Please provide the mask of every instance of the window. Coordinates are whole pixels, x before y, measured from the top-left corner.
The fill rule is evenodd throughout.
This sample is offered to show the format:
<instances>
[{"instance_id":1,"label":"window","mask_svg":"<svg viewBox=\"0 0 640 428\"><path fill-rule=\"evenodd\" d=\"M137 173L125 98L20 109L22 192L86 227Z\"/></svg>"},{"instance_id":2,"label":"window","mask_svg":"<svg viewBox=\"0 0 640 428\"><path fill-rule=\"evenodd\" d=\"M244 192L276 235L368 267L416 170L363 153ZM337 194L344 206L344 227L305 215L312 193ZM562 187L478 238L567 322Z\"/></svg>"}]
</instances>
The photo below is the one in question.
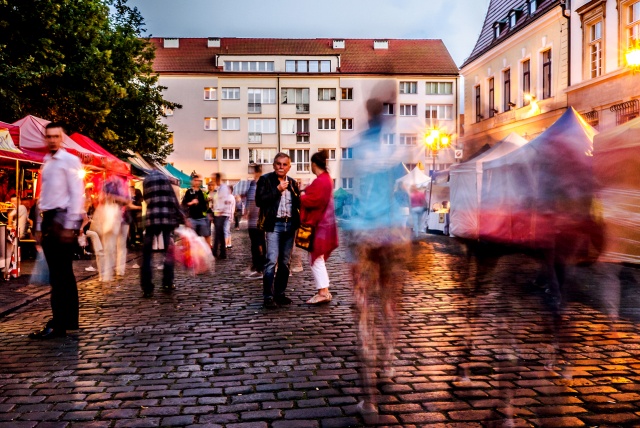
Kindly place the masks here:
<instances>
[{"instance_id":1,"label":"window","mask_svg":"<svg viewBox=\"0 0 640 428\"><path fill-rule=\"evenodd\" d=\"M204 156L204 160L217 160L217 148L205 148Z\"/></svg>"},{"instance_id":2,"label":"window","mask_svg":"<svg viewBox=\"0 0 640 428\"><path fill-rule=\"evenodd\" d=\"M331 64L330 60L287 60L285 63L285 71L293 73L319 73L317 72L327 73L331 71Z\"/></svg>"},{"instance_id":3,"label":"window","mask_svg":"<svg viewBox=\"0 0 640 428\"><path fill-rule=\"evenodd\" d=\"M489 106L489 118L494 117L495 113L496 113L495 104L495 96L494 77L490 78L488 82L489 90L488 98Z\"/></svg>"},{"instance_id":4,"label":"window","mask_svg":"<svg viewBox=\"0 0 640 428\"><path fill-rule=\"evenodd\" d=\"M352 159L353 157L352 148L342 148L342 159Z\"/></svg>"},{"instance_id":5,"label":"window","mask_svg":"<svg viewBox=\"0 0 640 428\"><path fill-rule=\"evenodd\" d=\"M552 61L552 53L551 49L550 49L542 53L543 73L543 99L551 98L552 68L551 70Z\"/></svg>"},{"instance_id":6,"label":"window","mask_svg":"<svg viewBox=\"0 0 640 428\"><path fill-rule=\"evenodd\" d=\"M282 88L281 92L282 104L296 104L296 113L309 113L309 88Z\"/></svg>"},{"instance_id":7,"label":"window","mask_svg":"<svg viewBox=\"0 0 640 428\"><path fill-rule=\"evenodd\" d=\"M321 101L331 101L336 100L336 89L334 88L319 88L318 91L318 100Z\"/></svg>"},{"instance_id":8,"label":"window","mask_svg":"<svg viewBox=\"0 0 640 428\"><path fill-rule=\"evenodd\" d=\"M382 143L386 145L393 145L395 140L395 134L389 133L384 133L386 134L382 134Z\"/></svg>"},{"instance_id":9,"label":"window","mask_svg":"<svg viewBox=\"0 0 640 428\"><path fill-rule=\"evenodd\" d=\"M353 178L347 177L343 177L342 180L342 188L345 189L353 189Z\"/></svg>"},{"instance_id":10,"label":"window","mask_svg":"<svg viewBox=\"0 0 640 428\"><path fill-rule=\"evenodd\" d=\"M342 88L341 91L342 92L341 99L344 100L353 100L353 88Z\"/></svg>"},{"instance_id":11,"label":"window","mask_svg":"<svg viewBox=\"0 0 640 428\"><path fill-rule=\"evenodd\" d=\"M217 100L217 88L213 87L205 87L204 90L204 100Z\"/></svg>"},{"instance_id":12,"label":"window","mask_svg":"<svg viewBox=\"0 0 640 428\"><path fill-rule=\"evenodd\" d=\"M289 149L289 154L291 158L292 166L295 165L297 172L310 172L310 162L309 149Z\"/></svg>"},{"instance_id":13,"label":"window","mask_svg":"<svg viewBox=\"0 0 640 428\"><path fill-rule=\"evenodd\" d=\"M240 98L240 88L222 88L222 99L225 100L239 100Z\"/></svg>"},{"instance_id":14,"label":"window","mask_svg":"<svg viewBox=\"0 0 640 428\"><path fill-rule=\"evenodd\" d=\"M222 151L222 160L240 160L240 149L238 148L223 148Z\"/></svg>"},{"instance_id":15,"label":"window","mask_svg":"<svg viewBox=\"0 0 640 428\"><path fill-rule=\"evenodd\" d=\"M448 104L444 105L426 104L426 119L450 120L454 119L453 118L453 105Z\"/></svg>"},{"instance_id":16,"label":"window","mask_svg":"<svg viewBox=\"0 0 640 428\"><path fill-rule=\"evenodd\" d=\"M261 113L263 104L276 104L276 88L248 88L248 113Z\"/></svg>"},{"instance_id":17,"label":"window","mask_svg":"<svg viewBox=\"0 0 640 428\"><path fill-rule=\"evenodd\" d=\"M498 38L500 37L502 28L501 29L501 24L500 22L496 22L495 24L494 22L494 38Z\"/></svg>"},{"instance_id":18,"label":"window","mask_svg":"<svg viewBox=\"0 0 640 428\"><path fill-rule=\"evenodd\" d=\"M640 2L636 2L631 4L626 7L627 16L624 21L626 25L625 31L626 35L626 49L632 48L637 40L640 40Z\"/></svg>"},{"instance_id":19,"label":"window","mask_svg":"<svg viewBox=\"0 0 640 428\"><path fill-rule=\"evenodd\" d=\"M416 94L417 92L417 82L400 82L399 90L400 94Z\"/></svg>"},{"instance_id":20,"label":"window","mask_svg":"<svg viewBox=\"0 0 640 428\"><path fill-rule=\"evenodd\" d=\"M353 119L351 118L344 118L342 119L341 120L341 129L344 130L353 130Z\"/></svg>"},{"instance_id":21,"label":"window","mask_svg":"<svg viewBox=\"0 0 640 428\"><path fill-rule=\"evenodd\" d=\"M537 8L538 1L536 0L529 0L529 12L530 14L534 14L536 12Z\"/></svg>"},{"instance_id":22,"label":"window","mask_svg":"<svg viewBox=\"0 0 640 428\"><path fill-rule=\"evenodd\" d=\"M453 93L453 86L452 82L426 82L426 95L449 95Z\"/></svg>"},{"instance_id":23,"label":"window","mask_svg":"<svg viewBox=\"0 0 640 428\"><path fill-rule=\"evenodd\" d=\"M274 72L274 61L224 61L223 70L227 72L231 71L236 72L246 71L263 72Z\"/></svg>"},{"instance_id":24,"label":"window","mask_svg":"<svg viewBox=\"0 0 640 428\"><path fill-rule=\"evenodd\" d=\"M517 20L517 16L515 11L512 11L509 15L509 24L510 28L512 28L516 26Z\"/></svg>"},{"instance_id":25,"label":"window","mask_svg":"<svg viewBox=\"0 0 640 428\"><path fill-rule=\"evenodd\" d=\"M525 60L522 64L522 83L523 101L523 105L526 106L530 104L530 97L527 97L527 95L532 95L531 92L530 78L531 80L530 71L530 60Z\"/></svg>"},{"instance_id":26,"label":"window","mask_svg":"<svg viewBox=\"0 0 640 428\"><path fill-rule=\"evenodd\" d=\"M336 149L325 148L321 148L320 151L324 151L326 152L328 156L327 159L330 160L336 160Z\"/></svg>"},{"instance_id":27,"label":"window","mask_svg":"<svg viewBox=\"0 0 640 428\"><path fill-rule=\"evenodd\" d=\"M273 161L277 153L277 149L273 148L249 148L249 163L264 164L271 164Z\"/></svg>"},{"instance_id":28,"label":"window","mask_svg":"<svg viewBox=\"0 0 640 428\"><path fill-rule=\"evenodd\" d=\"M240 118L222 118L222 130L233 130L235 131L240 130Z\"/></svg>"},{"instance_id":29,"label":"window","mask_svg":"<svg viewBox=\"0 0 640 428\"><path fill-rule=\"evenodd\" d=\"M334 119L318 119L318 129L321 130L335 130L336 128L336 120Z\"/></svg>"},{"instance_id":30,"label":"window","mask_svg":"<svg viewBox=\"0 0 640 428\"><path fill-rule=\"evenodd\" d=\"M172 108L164 106L162 106L162 110L163 114L167 117L169 117L173 116L174 112L174 111Z\"/></svg>"},{"instance_id":31,"label":"window","mask_svg":"<svg viewBox=\"0 0 640 428\"><path fill-rule=\"evenodd\" d=\"M276 134L276 119L249 119L248 121L249 133L264 134Z\"/></svg>"},{"instance_id":32,"label":"window","mask_svg":"<svg viewBox=\"0 0 640 428\"><path fill-rule=\"evenodd\" d=\"M394 104L392 103L384 103L383 106L383 115L394 115Z\"/></svg>"},{"instance_id":33,"label":"window","mask_svg":"<svg viewBox=\"0 0 640 428\"><path fill-rule=\"evenodd\" d=\"M503 71L503 111L509 111L513 105L511 101L511 90L510 73L510 69Z\"/></svg>"},{"instance_id":34,"label":"window","mask_svg":"<svg viewBox=\"0 0 640 428\"><path fill-rule=\"evenodd\" d=\"M406 104L401 104L400 107L400 116L417 116L417 105L413 104L410 105Z\"/></svg>"},{"instance_id":35,"label":"window","mask_svg":"<svg viewBox=\"0 0 640 428\"><path fill-rule=\"evenodd\" d=\"M599 77L602 73L602 21L598 21L589 26L589 44L590 74L591 78Z\"/></svg>"},{"instance_id":36,"label":"window","mask_svg":"<svg viewBox=\"0 0 640 428\"><path fill-rule=\"evenodd\" d=\"M204 120L204 129L212 131L217 130L217 118L211 117L205 117Z\"/></svg>"},{"instance_id":37,"label":"window","mask_svg":"<svg viewBox=\"0 0 640 428\"><path fill-rule=\"evenodd\" d=\"M309 119L281 119L281 134L295 134L297 137L297 142L309 143Z\"/></svg>"},{"instance_id":38,"label":"window","mask_svg":"<svg viewBox=\"0 0 640 428\"><path fill-rule=\"evenodd\" d=\"M399 139L399 145L416 145L417 143L417 135L415 134L400 134Z\"/></svg>"},{"instance_id":39,"label":"window","mask_svg":"<svg viewBox=\"0 0 640 428\"><path fill-rule=\"evenodd\" d=\"M480 85L478 85L474 88L475 90L475 104L476 122L478 122L483 119L482 113L481 102L481 90Z\"/></svg>"},{"instance_id":40,"label":"window","mask_svg":"<svg viewBox=\"0 0 640 428\"><path fill-rule=\"evenodd\" d=\"M173 145L174 143L174 133L172 132L169 133L168 144Z\"/></svg>"}]
</instances>

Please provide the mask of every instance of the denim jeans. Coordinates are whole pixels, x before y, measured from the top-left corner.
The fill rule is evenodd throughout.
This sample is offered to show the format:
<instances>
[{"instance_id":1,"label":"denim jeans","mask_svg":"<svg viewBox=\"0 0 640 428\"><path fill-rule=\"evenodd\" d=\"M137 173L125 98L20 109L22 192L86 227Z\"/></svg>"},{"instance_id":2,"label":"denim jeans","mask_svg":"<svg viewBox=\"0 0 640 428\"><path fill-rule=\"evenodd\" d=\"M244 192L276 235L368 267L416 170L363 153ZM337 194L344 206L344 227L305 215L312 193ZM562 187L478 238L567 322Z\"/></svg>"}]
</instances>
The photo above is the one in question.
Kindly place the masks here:
<instances>
[{"instance_id":1,"label":"denim jeans","mask_svg":"<svg viewBox=\"0 0 640 428\"><path fill-rule=\"evenodd\" d=\"M273 232L266 232L266 262L263 275L263 294L264 298L284 296L288 282L290 262L294 242L295 230L290 223L276 221Z\"/></svg>"}]
</instances>

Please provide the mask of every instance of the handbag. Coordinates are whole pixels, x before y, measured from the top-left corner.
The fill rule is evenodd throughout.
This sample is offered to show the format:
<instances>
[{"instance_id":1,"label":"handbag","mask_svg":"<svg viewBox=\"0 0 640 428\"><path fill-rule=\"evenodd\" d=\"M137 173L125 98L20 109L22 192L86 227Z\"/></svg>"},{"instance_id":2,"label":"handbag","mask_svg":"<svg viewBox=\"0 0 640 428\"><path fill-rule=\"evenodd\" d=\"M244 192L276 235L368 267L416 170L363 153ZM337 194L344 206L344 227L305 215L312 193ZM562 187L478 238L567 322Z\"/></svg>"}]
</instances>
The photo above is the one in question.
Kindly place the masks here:
<instances>
[{"instance_id":1,"label":"handbag","mask_svg":"<svg viewBox=\"0 0 640 428\"><path fill-rule=\"evenodd\" d=\"M295 240L295 246L301 248L307 251L312 251L315 230L314 226L310 225L301 224L296 233Z\"/></svg>"}]
</instances>

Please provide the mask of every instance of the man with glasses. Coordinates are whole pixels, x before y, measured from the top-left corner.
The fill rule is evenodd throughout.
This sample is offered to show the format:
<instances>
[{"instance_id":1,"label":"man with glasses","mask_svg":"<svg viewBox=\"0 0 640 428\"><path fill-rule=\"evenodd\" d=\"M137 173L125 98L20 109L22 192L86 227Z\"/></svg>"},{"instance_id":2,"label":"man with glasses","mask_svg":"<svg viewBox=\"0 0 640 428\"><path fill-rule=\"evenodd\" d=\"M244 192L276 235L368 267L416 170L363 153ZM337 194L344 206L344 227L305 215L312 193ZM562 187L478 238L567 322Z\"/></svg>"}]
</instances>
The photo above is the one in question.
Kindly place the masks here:
<instances>
[{"instance_id":1,"label":"man with glasses","mask_svg":"<svg viewBox=\"0 0 640 428\"><path fill-rule=\"evenodd\" d=\"M275 157L273 165L274 171L261 176L257 183L255 201L260 210L258 222L258 228L266 232L266 262L263 273L263 288L264 308L271 309L291 304L291 300L284 294L288 283L291 254L293 248L295 233L300 223L299 211L300 207L300 192L296 181L287 175L291 167L291 160L288 154L278 153Z\"/></svg>"}]
</instances>

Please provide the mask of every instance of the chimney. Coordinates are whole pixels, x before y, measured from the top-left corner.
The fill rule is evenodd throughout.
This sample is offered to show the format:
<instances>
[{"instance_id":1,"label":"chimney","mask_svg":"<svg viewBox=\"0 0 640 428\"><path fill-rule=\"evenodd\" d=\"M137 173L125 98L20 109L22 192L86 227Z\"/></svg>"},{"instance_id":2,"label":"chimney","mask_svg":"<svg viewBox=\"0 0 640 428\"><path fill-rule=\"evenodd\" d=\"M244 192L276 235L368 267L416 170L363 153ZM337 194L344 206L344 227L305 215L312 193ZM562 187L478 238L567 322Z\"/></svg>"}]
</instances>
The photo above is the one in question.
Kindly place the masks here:
<instances>
[{"instance_id":1,"label":"chimney","mask_svg":"<svg viewBox=\"0 0 640 428\"><path fill-rule=\"evenodd\" d=\"M345 40L343 39L334 39L333 42L333 49L344 49L345 47Z\"/></svg>"},{"instance_id":2,"label":"chimney","mask_svg":"<svg viewBox=\"0 0 640 428\"><path fill-rule=\"evenodd\" d=\"M208 38L207 45L208 48L218 48L222 45L221 44L220 38Z\"/></svg>"},{"instance_id":3,"label":"chimney","mask_svg":"<svg viewBox=\"0 0 640 428\"><path fill-rule=\"evenodd\" d=\"M374 40L374 49L388 49L389 42L387 41L389 40Z\"/></svg>"}]
</instances>

